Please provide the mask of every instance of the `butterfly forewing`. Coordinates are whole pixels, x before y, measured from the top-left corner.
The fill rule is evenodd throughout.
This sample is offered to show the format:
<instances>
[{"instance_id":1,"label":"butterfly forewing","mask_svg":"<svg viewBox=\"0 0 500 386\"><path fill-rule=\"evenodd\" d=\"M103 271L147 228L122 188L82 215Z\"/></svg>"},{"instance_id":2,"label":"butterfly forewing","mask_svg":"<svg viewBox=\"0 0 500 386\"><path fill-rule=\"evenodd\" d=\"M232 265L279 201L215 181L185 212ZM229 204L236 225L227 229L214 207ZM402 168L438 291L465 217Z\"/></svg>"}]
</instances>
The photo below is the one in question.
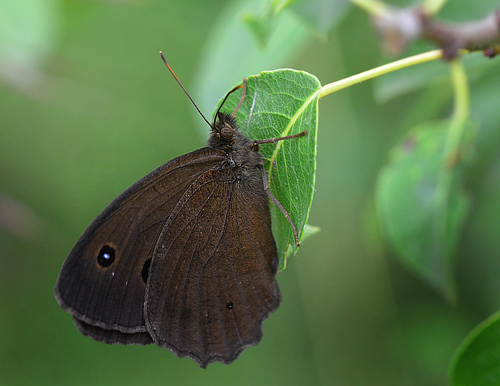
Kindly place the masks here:
<instances>
[{"instance_id":1,"label":"butterfly forewing","mask_svg":"<svg viewBox=\"0 0 500 386\"><path fill-rule=\"evenodd\" d=\"M210 170L199 177L186 192L172 212L169 223L160 236L153 260L147 289L146 312L146 322L156 343L170 349L179 356L191 356L202 368L212 361L232 362L247 346L258 344L262 335L261 325L264 319L279 306L280 292L275 278L277 262L276 248L271 231L268 198L263 189L261 176L255 167L243 181L235 183L235 169L228 168Z\"/></svg>"},{"instance_id":2,"label":"butterfly forewing","mask_svg":"<svg viewBox=\"0 0 500 386\"><path fill-rule=\"evenodd\" d=\"M146 283L149 271L146 262L151 258L159 236L171 212L188 188L201 174L219 164L224 158L223 152L217 150L204 148L174 159L163 165L133 185L118 197L92 222L71 251L63 266L55 289L56 297L61 306L82 322L78 328L99 341L105 332L99 330L96 337L92 336L94 330L90 326L127 333L146 332L143 315ZM110 333L108 344L118 334ZM121 337L115 343L123 343Z\"/></svg>"}]
</instances>

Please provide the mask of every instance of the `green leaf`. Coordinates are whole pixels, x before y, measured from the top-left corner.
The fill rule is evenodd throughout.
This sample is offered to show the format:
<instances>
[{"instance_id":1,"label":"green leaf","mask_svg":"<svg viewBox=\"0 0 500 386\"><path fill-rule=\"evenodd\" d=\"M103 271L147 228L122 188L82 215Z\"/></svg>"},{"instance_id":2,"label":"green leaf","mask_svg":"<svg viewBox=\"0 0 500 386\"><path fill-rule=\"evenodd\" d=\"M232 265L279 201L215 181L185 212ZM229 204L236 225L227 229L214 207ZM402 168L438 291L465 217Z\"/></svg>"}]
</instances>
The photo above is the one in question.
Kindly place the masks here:
<instances>
[{"instance_id":1,"label":"green leaf","mask_svg":"<svg viewBox=\"0 0 500 386\"><path fill-rule=\"evenodd\" d=\"M456 351L450 365L449 373L450 385L455 386L475 386L500 385L500 312L497 312L479 325L469 334Z\"/></svg>"},{"instance_id":2,"label":"green leaf","mask_svg":"<svg viewBox=\"0 0 500 386\"><path fill-rule=\"evenodd\" d=\"M242 16L242 23L247 26L258 42L261 49L265 49L270 38L276 26L276 19L282 10L286 9L294 0L285 0L284 2L280 2L280 0L275 0L268 3L265 9L259 12L249 11L245 11Z\"/></svg>"},{"instance_id":3,"label":"green leaf","mask_svg":"<svg viewBox=\"0 0 500 386\"><path fill-rule=\"evenodd\" d=\"M301 240L311 207L315 184L318 113L318 91L321 86L317 78L305 72L287 69L265 72L247 79L246 96L236 115L240 130L251 139L264 139L295 134L307 130L309 135L272 144L261 144L261 154L265 157L269 184L274 195L288 212L299 234L299 240ZM277 245L281 271L286 265L285 256L289 248L296 250L294 238L290 225L277 206L271 203L273 231ZM241 97L241 93L235 92L227 99L222 111L233 112Z\"/></svg>"},{"instance_id":4,"label":"green leaf","mask_svg":"<svg viewBox=\"0 0 500 386\"><path fill-rule=\"evenodd\" d=\"M471 135L466 135L469 139L445 158L443 154L451 122L442 121L422 124L414 129L397 147L392 150L390 163L380 172L377 184L376 199L378 218L387 241L401 263L424 280L451 302L456 298L453 270L454 262L460 235L470 202L462 189L462 183L464 168L463 153L470 141Z\"/></svg>"},{"instance_id":5,"label":"green leaf","mask_svg":"<svg viewBox=\"0 0 500 386\"><path fill-rule=\"evenodd\" d=\"M261 49L265 48L268 41L274 28L274 21L275 15L269 12L261 14L256 14L248 12L243 15L242 18L243 23L245 24L252 33L257 41Z\"/></svg>"},{"instance_id":6,"label":"green leaf","mask_svg":"<svg viewBox=\"0 0 500 386\"><path fill-rule=\"evenodd\" d=\"M269 2L265 10L259 12L247 11L243 15L242 20L249 30L253 34L261 49L265 49L268 42L277 25L277 19L285 9L290 8L298 18L302 19L310 28L314 29L316 33L326 39L335 26L342 20L352 6L349 0L310 0L306 1L288 0L276 0Z\"/></svg>"},{"instance_id":7,"label":"green leaf","mask_svg":"<svg viewBox=\"0 0 500 386\"><path fill-rule=\"evenodd\" d=\"M306 1L297 1L292 4L291 7L296 13L300 17L304 20L321 35L327 39L328 35L339 22L343 20L348 11L352 8L352 3L348 0L308 0Z\"/></svg>"}]
</instances>

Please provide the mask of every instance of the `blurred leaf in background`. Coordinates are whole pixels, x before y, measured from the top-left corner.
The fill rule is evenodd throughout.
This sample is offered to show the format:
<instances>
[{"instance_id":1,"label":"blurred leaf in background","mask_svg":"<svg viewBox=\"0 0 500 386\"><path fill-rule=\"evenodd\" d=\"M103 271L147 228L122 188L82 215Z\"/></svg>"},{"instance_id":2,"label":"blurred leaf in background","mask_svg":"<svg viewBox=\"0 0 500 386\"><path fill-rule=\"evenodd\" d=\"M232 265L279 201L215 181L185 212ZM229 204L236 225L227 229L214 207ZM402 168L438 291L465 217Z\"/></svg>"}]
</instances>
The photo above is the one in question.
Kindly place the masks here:
<instances>
[{"instance_id":1,"label":"blurred leaf in background","mask_svg":"<svg viewBox=\"0 0 500 386\"><path fill-rule=\"evenodd\" d=\"M61 2L57 0L24 0L14 1L2 0L0 4L1 16L0 31L0 77L4 84L14 88L20 92L29 90L46 76L43 72L43 67L52 60L56 54L57 47L62 37L63 30L62 21L63 10Z\"/></svg>"},{"instance_id":2,"label":"blurred leaf in background","mask_svg":"<svg viewBox=\"0 0 500 386\"><path fill-rule=\"evenodd\" d=\"M464 222L470 206L469 200L463 189L463 176L466 170L463 162L450 166L443 162L443 155L451 124L450 120L438 122L426 122L413 129L396 148L391 151L391 161L381 172L378 182L376 197L382 229L402 264L424 280L450 302L455 303L457 299L454 276L454 265ZM473 136L468 134L470 148ZM467 130L473 132L469 123Z\"/></svg>"}]
</instances>

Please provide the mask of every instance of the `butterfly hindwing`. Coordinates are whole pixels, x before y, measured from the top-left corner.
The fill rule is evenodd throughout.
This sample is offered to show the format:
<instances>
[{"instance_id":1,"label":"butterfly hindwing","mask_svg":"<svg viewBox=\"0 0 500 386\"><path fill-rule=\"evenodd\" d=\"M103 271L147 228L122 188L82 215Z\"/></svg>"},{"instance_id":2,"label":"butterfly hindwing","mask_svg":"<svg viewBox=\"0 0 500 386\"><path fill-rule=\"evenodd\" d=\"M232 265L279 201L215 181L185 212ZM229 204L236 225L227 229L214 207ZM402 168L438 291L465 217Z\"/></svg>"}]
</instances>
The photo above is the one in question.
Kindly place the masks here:
<instances>
[{"instance_id":1,"label":"butterfly hindwing","mask_svg":"<svg viewBox=\"0 0 500 386\"><path fill-rule=\"evenodd\" d=\"M277 259L275 243L272 234L268 198L262 186L262 178L256 167L247 172L253 174L238 182L233 168L209 170L199 176L179 201L160 237L153 258L147 287L146 306L146 323L153 339L159 345L171 349L176 355L190 357L203 367L214 361L230 363L247 347L258 343L262 335L262 321L279 306L281 297L276 279Z\"/></svg>"},{"instance_id":2,"label":"butterfly hindwing","mask_svg":"<svg viewBox=\"0 0 500 386\"><path fill-rule=\"evenodd\" d=\"M144 332L126 333L111 329L106 329L90 325L81 321L76 318L73 318L74 323L80 333L97 341L109 344L122 344L126 345L135 344L144 345L153 343L153 340L148 332Z\"/></svg>"}]
</instances>

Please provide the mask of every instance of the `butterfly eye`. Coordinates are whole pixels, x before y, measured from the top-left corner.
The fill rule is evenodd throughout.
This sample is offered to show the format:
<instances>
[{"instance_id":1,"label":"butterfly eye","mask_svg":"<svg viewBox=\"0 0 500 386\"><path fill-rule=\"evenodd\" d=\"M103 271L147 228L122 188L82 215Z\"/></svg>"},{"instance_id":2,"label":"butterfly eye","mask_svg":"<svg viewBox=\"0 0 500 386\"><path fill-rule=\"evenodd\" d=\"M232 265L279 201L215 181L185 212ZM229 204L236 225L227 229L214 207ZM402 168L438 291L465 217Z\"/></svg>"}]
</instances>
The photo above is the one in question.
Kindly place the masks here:
<instances>
[{"instance_id":1,"label":"butterfly eye","mask_svg":"<svg viewBox=\"0 0 500 386\"><path fill-rule=\"evenodd\" d=\"M228 140L232 139L233 135L233 129L229 126L225 125L220 131L220 134L223 139Z\"/></svg>"},{"instance_id":2,"label":"butterfly eye","mask_svg":"<svg viewBox=\"0 0 500 386\"><path fill-rule=\"evenodd\" d=\"M97 260L98 264L105 268L110 266L114 261L115 257L115 249L112 247L108 245L104 245L101 249L97 257Z\"/></svg>"},{"instance_id":3,"label":"butterfly eye","mask_svg":"<svg viewBox=\"0 0 500 386\"><path fill-rule=\"evenodd\" d=\"M234 302L229 302L226 304L226 308L229 310L232 310L234 306L233 303Z\"/></svg>"}]
</instances>

